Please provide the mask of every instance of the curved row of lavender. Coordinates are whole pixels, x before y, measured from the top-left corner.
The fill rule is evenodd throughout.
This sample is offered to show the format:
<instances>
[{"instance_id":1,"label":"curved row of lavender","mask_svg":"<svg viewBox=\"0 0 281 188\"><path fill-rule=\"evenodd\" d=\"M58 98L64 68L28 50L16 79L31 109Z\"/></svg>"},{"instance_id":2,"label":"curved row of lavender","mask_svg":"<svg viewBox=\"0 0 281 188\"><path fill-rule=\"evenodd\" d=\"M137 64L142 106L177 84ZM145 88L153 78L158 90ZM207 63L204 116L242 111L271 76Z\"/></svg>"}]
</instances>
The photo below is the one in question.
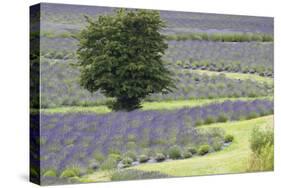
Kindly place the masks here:
<instances>
[{"instance_id":1,"label":"curved row of lavender","mask_svg":"<svg viewBox=\"0 0 281 188\"><path fill-rule=\"evenodd\" d=\"M273 102L269 100L256 100L251 102L239 101L231 102L231 101L199 107L187 108L171 111L148 111L114 112L102 115L82 113L56 114L41 114L40 140L41 158L41 169L54 169L59 173L69 166L77 165L82 169L88 168L95 155L96 152L101 153L106 157L111 151L124 153L127 151L132 151L141 154L146 149L160 151L166 150L167 147L176 144L182 147L187 145L196 147L202 144L212 144L216 131L206 132L202 132L194 127L205 122L212 123L218 121L223 116L225 121L248 119L266 115L273 113ZM39 120L37 115L31 116L31 122L35 123Z\"/></svg>"}]
</instances>

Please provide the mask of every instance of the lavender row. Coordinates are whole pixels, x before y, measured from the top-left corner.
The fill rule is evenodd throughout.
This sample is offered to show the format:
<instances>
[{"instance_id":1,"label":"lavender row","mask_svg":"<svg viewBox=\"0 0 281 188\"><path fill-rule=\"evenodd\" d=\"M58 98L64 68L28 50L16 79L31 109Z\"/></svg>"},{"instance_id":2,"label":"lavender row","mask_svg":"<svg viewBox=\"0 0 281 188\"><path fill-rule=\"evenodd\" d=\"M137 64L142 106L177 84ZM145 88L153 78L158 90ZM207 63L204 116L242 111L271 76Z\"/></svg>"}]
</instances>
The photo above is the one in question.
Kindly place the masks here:
<instances>
[{"instance_id":1,"label":"lavender row","mask_svg":"<svg viewBox=\"0 0 281 188\"><path fill-rule=\"evenodd\" d=\"M203 132L195 128L197 125L237 120L249 119L273 113L273 102L269 100L256 100L251 102L239 101L229 101L200 107L188 108L172 111L144 111L122 112L115 112L102 115L81 113L65 114L41 114L41 133L40 137L41 149L41 167L44 169L54 168L59 172L73 164L80 166L82 168L87 168L95 157L100 156L106 156L111 153L125 153L129 151L141 154L147 150L154 151L165 151L168 147L176 144L181 147L186 146L190 146L197 147L203 144L212 144L218 131ZM39 120L35 116L30 120L34 123Z\"/></svg>"},{"instance_id":2,"label":"lavender row","mask_svg":"<svg viewBox=\"0 0 281 188\"><path fill-rule=\"evenodd\" d=\"M166 95L156 94L147 97L146 100L160 101L163 100L173 100L196 99L211 98L232 97L250 97L267 96L273 94L273 84L259 83L254 81L248 80L228 79L224 75L216 76L201 75L194 73L192 73L179 67L175 64L172 64L170 68L168 68L174 72L174 78L176 81L177 88L172 92ZM71 66L70 64L76 62L72 60L57 60L43 59L42 57L41 66L41 84L40 88L41 92L41 104L43 108L63 106L104 104L107 100L99 91L92 94L79 86L79 72L76 68Z\"/></svg>"},{"instance_id":3,"label":"lavender row","mask_svg":"<svg viewBox=\"0 0 281 188\"><path fill-rule=\"evenodd\" d=\"M196 13L185 12L167 11L160 11L161 18L167 22L168 28L163 32L175 34L190 32L215 32L219 31L224 32L245 32L268 33L273 34L273 18L263 17L244 16L230 15L208 14ZM85 19L83 16L85 14L95 18L99 15L106 14L112 14L114 9L110 7L100 7L82 6L64 5L42 4L42 24L43 28L48 28L49 30L60 31L72 31L77 29L85 24Z\"/></svg>"}]
</instances>

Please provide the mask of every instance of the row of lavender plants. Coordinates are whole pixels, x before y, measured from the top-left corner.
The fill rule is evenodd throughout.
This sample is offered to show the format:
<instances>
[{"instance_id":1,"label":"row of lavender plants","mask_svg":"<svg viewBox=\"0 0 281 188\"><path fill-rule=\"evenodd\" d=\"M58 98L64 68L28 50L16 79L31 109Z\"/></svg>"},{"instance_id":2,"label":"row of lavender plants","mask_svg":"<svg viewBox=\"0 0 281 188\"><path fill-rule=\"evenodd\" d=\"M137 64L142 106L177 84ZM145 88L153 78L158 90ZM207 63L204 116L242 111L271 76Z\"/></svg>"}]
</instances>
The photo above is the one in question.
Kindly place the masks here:
<instances>
[{"instance_id":1,"label":"row of lavender plants","mask_svg":"<svg viewBox=\"0 0 281 188\"><path fill-rule=\"evenodd\" d=\"M273 34L273 18L263 17L240 16L236 15L203 14L201 13L179 12L173 11L160 11L161 18L165 20L168 27L164 32L171 33L183 33L193 31L200 32L204 31L211 32L221 31L226 32L245 32L266 33ZM111 14L115 8L107 7L76 6L70 5L61 5L43 4L41 17L44 28L57 31L66 30L64 31L74 30L78 27L85 24L85 19L83 15L88 15L95 18L100 15L105 14Z\"/></svg>"},{"instance_id":2,"label":"row of lavender plants","mask_svg":"<svg viewBox=\"0 0 281 188\"><path fill-rule=\"evenodd\" d=\"M273 85L271 84L261 83L249 80L227 79L223 74L218 76L200 75L178 67L172 63L168 65L173 72L177 87L173 92L165 95L155 94L147 97L145 100L151 101L172 100L195 99L230 97L232 98L241 97L252 97L273 95ZM73 60L53 60L41 58L41 102L42 108L45 108L61 106L86 105L94 105L103 104L108 100L100 92L90 93L79 86L79 72L76 67L72 67L71 64L76 62Z\"/></svg>"},{"instance_id":3,"label":"row of lavender plants","mask_svg":"<svg viewBox=\"0 0 281 188\"><path fill-rule=\"evenodd\" d=\"M213 71L240 72L243 73L254 73L263 76L273 76L273 42L268 42L264 43L258 42L224 42L202 41L186 40L188 41L178 41L172 40L168 42L169 48L166 50L164 58L165 61L174 63L180 60L185 68L201 69L205 69ZM50 38L42 37L41 56L51 59L75 59L75 51L77 47L77 42L75 39L67 38Z\"/></svg>"},{"instance_id":4,"label":"row of lavender plants","mask_svg":"<svg viewBox=\"0 0 281 188\"><path fill-rule=\"evenodd\" d=\"M118 161L122 161L122 165L129 166L134 162L143 160L146 161L152 159L161 161L176 155L176 158L189 157L197 153L185 148L193 148L200 156L216 150L217 144L230 141L234 138L225 138L225 132L221 129L196 129L196 126L213 123L255 118L273 113L273 102L269 100L256 100L251 102L241 101L229 101L207 105L207 106L188 108L172 111L143 111L121 112L114 112L102 115L98 114L77 113L67 114L41 114L40 139L36 142L40 142L41 170L42 175L49 176L58 176L62 177L73 176L77 176L88 172L88 170L118 168ZM36 124L39 120L38 116L35 115L31 117L31 123ZM191 155L183 152L188 151ZM220 150L223 145L219 145Z\"/></svg>"},{"instance_id":5,"label":"row of lavender plants","mask_svg":"<svg viewBox=\"0 0 281 188\"><path fill-rule=\"evenodd\" d=\"M273 76L273 43L260 43L256 42L242 43L212 42L200 41L169 41L168 43L169 47L165 54L165 60L173 63L178 61L182 62L183 67L187 68L200 69L206 69L214 71L240 72L243 73L254 73L259 74L263 76Z\"/></svg>"}]
</instances>

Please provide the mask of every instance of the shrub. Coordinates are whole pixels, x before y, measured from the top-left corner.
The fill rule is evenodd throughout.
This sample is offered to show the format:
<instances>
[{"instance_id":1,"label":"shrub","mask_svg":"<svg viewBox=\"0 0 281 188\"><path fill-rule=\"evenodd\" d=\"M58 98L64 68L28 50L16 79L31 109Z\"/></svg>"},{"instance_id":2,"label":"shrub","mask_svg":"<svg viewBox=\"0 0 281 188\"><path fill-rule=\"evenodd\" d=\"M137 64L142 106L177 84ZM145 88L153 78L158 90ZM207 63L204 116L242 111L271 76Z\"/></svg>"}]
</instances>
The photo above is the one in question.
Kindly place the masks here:
<instances>
[{"instance_id":1,"label":"shrub","mask_svg":"<svg viewBox=\"0 0 281 188\"><path fill-rule=\"evenodd\" d=\"M177 159L181 158L181 150L179 146L175 145L171 147L170 147L168 151L169 158L173 159Z\"/></svg>"},{"instance_id":2,"label":"shrub","mask_svg":"<svg viewBox=\"0 0 281 188\"><path fill-rule=\"evenodd\" d=\"M268 128L264 130L263 130L259 128L254 128L252 132L251 138L250 140L251 146L251 150L256 153L259 154L262 152L263 148L267 146L268 145L273 145L274 141L274 138L273 131Z\"/></svg>"},{"instance_id":3,"label":"shrub","mask_svg":"<svg viewBox=\"0 0 281 188\"><path fill-rule=\"evenodd\" d=\"M248 171L264 171L273 170L274 166L274 136L273 132L271 128L262 129L258 128L254 128L252 132L251 138L250 140L251 148L252 152L248 169Z\"/></svg>"},{"instance_id":4,"label":"shrub","mask_svg":"<svg viewBox=\"0 0 281 188\"><path fill-rule=\"evenodd\" d=\"M112 153L107 156L114 159L117 161L121 161L121 156L118 154Z\"/></svg>"},{"instance_id":5,"label":"shrub","mask_svg":"<svg viewBox=\"0 0 281 188\"><path fill-rule=\"evenodd\" d=\"M103 170L108 170L113 169L117 167L117 160L116 160L113 158L109 157L102 163L100 168Z\"/></svg>"},{"instance_id":6,"label":"shrub","mask_svg":"<svg viewBox=\"0 0 281 188\"><path fill-rule=\"evenodd\" d=\"M188 147L186 150L188 151L193 155L197 153L197 149L194 147Z\"/></svg>"},{"instance_id":7,"label":"shrub","mask_svg":"<svg viewBox=\"0 0 281 188\"><path fill-rule=\"evenodd\" d=\"M215 122L215 121L214 117L210 116L209 116L205 119L204 123L207 124L211 124Z\"/></svg>"},{"instance_id":8,"label":"shrub","mask_svg":"<svg viewBox=\"0 0 281 188\"><path fill-rule=\"evenodd\" d=\"M137 157L135 152L131 151L127 151L129 152L126 152L124 156L127 157L131 158L133 161L136 161Z\"/></svg>"},{"instance_id":9,"label":"shrub","mask_svg":"<svg viewBox=\"0 0 281 188\"><path fill-rule=\"evenodd\" d=\"M212 147L214 151L218 151L222 149L223 143L224 142L220 139L217 139L213 141L212 146Z\"/></svg>"},{"instance_id":10,"label":"shrub","mask_svg":"<svg viewBox=\"0 0 281 188\"><path fill-rule=\"evenodd\" d=\"M225 142L228 143L233 141L234 139L233 135L226 135L224 139Z\"/></svg>"},{"instance_id":11,"label":"shrub","mask_svg":"<svg viewBox=\"0 0 281 188\"><path fill-rule=\"evenodd\" d=\"M196 120L195 125L198 126L202 125L203 123L203 121L201 120Z\"/></svg>"},{"instance_id":12,"label":"shrub","mask_svg":"<svg viewBox=\"0 0 281 188\"><path fill-rule=\"evenodd\" d=\"M191 158L192 157L192 153L188 151L184 151L182 156L184 157L182 158Z\"/></svg>"},{"instance_id":13,"label":"shrub","mask_svg":"<svg viewBox=\"0 0 281 188\"><path fill-rule=\"evenodd\" d=\"M222 138L223 140L225 133L225 132L222 128L218 128L217 127L213 128L209 128L206 130L208 135L212 136L210 137Z\"/></svg>"},{"instance_id":14,"label":"shrub","mask_svg":"<svg viewBox=\"0 0 281 188\"><path fill-rule=\"evenodd\" d=\"M80 171L79 167L77 167L71 166L73 167L68 167L61 173L60 178L68 178L73 177L80 176Z\"/></svg>"},{"instance_id":15,"label":"shrub","mask_svg":"<svg viewBox=\"0 0 281 188\"><path fill-rule=\"evenodd\" d=\"M210 146L206 144L207 145L203 145L199 147L198 152L199 155L204 155L208 153L210 149Z\"/></svg>"},{"instance_id":16,"label":"shrub","mask_svg":"<svg viewBox=\"0 0 281 188\"><path fill-rule=\"evenodd\" d=\"M43 174L44 177L56 177L57 176L57 172L55 170L51 169L52 170L46 170Z\"/></svg>"},{"instance_id":17,"label":"shrub","mask_svg":"<svg viewBox=\"0 0 281 188\"><path fill-rule=\"evenodd\" d=\"M228 117L224 114L220 114L217 119L217 122L227 122L228 121Z\"/></svg>"},{"instance_id":18,"label":"shrub","mask_svg":"<svg viewBox=\"0 0 281 188\"><path fill-rule=\"evenodd\" d=\"M166 157L165 156L163 153L157 153L155 157L155 160L158 162L164 161Z\"/></svg>"},{"instance_id":19,"label":"shrub","mask_svg":"<svg viewBox=\"0 0 281 188\"><path fill-rule=\"evenodd\" d=\"M122 161L122 163L124 166L123 165L124 168L128 167L132 165L133 159L129 157L125 157Z\"/></svg>"},{"instance_id":20,"label":"shrub","mask_svg":"<svg viewBox=\"0 0 281 188\"><path fill-rule=\"evenodd\" d=\"M144 163L148 161L149 159L150 158L146 155L140 155L139 160L140 163Z\"/></svg>"},{"instance_id":21,"label":"shrub","mask_svg":"<svg viewBox=\"0 0 281 188\"><path fill-rule=\"evenodd\" d=\"M99 151L95 151L93 154L94 159L95 159L100 162L101 162L105 160L105 156Z\"/></svg>"},{"instance_id":22,"label":"shrub","mask_svg":"<svg viewBox=\"0 0 281 188\"><path fill-rule=\"evenodd\" d=\"M247 117L247 119L252 119L258 117L258 114L255 112L250 112L250 113ZM250 97L251 97L251 96L250 95ZM254 95L254 97L255 97L255 96Z\"/></svg>"}]
</instances>

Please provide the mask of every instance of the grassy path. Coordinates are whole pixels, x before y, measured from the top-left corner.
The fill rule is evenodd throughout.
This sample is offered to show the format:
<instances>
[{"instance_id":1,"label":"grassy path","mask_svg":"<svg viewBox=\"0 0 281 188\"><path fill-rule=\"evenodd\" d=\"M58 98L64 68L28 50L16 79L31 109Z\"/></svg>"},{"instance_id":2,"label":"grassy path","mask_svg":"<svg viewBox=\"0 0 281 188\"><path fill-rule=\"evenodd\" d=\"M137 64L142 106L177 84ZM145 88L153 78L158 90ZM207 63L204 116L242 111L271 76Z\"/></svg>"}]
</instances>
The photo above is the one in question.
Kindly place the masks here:
<instances>
[{"instance_id":1,"label":"grassy path","mask_svg":"<svg viewBox=\"0 0 281 188\"><path fill-rule=\"evenodd\" d=\"M237 98L229 98L209 99L205 99L185 100L168 101L150 102L145 102L142 104L143 106L142 110L170 110L179 109L185 107L190 107L206 105L213 103L219 103L223 102L227 100L235 101L236 100L243 100L243 101L259 99L271 99L273 98L269 96L270 97L245 98L247 97ZM99 114L112 112L111 111L111 110L104 105L103 105L98 106L86 107L81 106L65 107L52 108L46 109L41 109L41 112L46 113L73 113L82 112L99 113Z\"/></svg>"},{"instance_id":2,"label":"grassy path","mask_svg":"<svg viewBox=\"0 0 281 188\"><path fill-rule=\"evenodd\" d=\"M227 148L219 152L214 153L201 157L196 157L189 159L173 161L161 163L138 165L140 166L130 167L133 169L148 171L157 171L174 176L192 176L203 175L216 174L237 173L241 173L246 172L247 168L247 164L249 157L250 153L249 140L252 129L256 126L264 126L269 124L272 125L273 123L273 115L255 119L237 122L231 122L215 124L208 126L201 127L204 129L212 127L219 127L224 129L228 133L234 135L235 139L233 143Z\"/></svg>"},{"instance_id":3,"label":"grassy path","mask_svg":"<svg viewBox=\"0 0 281 188\"><path fill-rule=\"evenodd\" d=\"M261 83L266 83L272 85L274 80L272 79L274 78L260 76L258 75L253 74L239 73L224 72L220 72L204 70L190 70L190 72L200 74L205 74L211 76L217 76L221 74L224 74L226 78L232 79L249 80L255 81Z\"/></svg>"}]
</instances>

